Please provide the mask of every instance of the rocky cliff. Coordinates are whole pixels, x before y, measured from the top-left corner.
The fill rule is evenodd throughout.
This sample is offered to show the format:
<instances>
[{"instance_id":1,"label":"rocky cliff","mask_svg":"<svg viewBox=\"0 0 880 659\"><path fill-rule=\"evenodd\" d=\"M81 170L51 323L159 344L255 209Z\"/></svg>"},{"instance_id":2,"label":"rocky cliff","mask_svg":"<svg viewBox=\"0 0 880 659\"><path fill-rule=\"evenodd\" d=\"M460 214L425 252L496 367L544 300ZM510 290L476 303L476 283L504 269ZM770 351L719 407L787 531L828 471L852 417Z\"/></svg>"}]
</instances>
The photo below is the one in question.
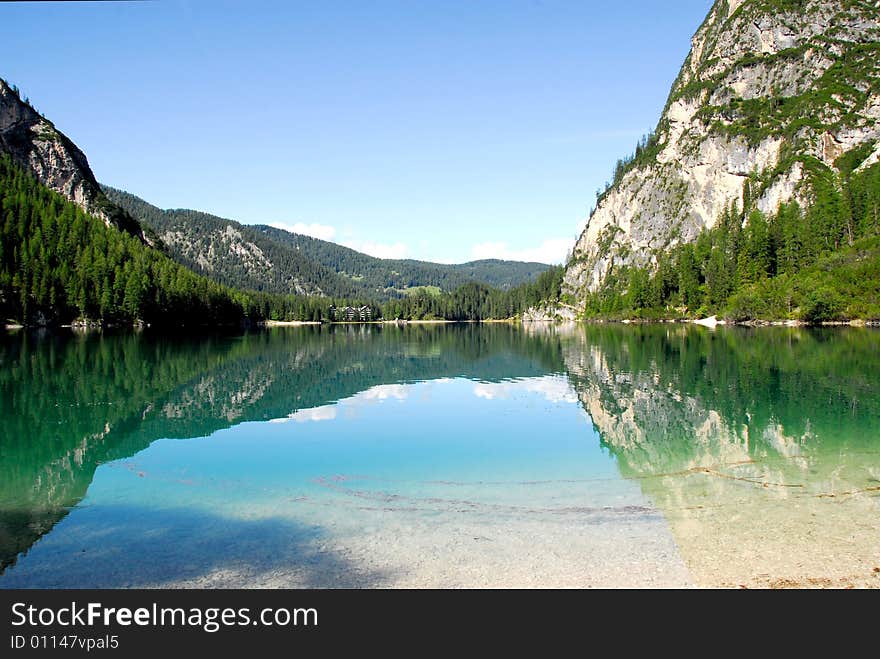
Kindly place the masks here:
<instances>
[{"instance_id":1,"label":"rocky cliff","mask_svg":"<svg viewBox=\"0 0 880 659\"><path fill-rule=\"evenodd\" d=\"M597 290L615 265L653 265L658 252L695 238L703 228L711 228L727 206L735 202L771 212L786 201L809 202L815 178L838 172L844 155L858 152L862 168L880 160L880 2L873 0L718 0L693 38L691 50L672 89L655 132L630 159L619 164L613 184L600 196L567 266L562 292L582 301L584 293Z\"/></svg>"},{"instance_id":2,"label":"rocky cliff","mask_svg":"<svg viewBox=\"0 0 880 659\"><path fill-rule=\"evenodd\" d=\"M148 242L139 224L127 213L110 203L101 190L83 152L48 120L43 117L27 102L21 99L19 91L0 78L0 153L8 153L16 164L31 172L39 182L75 203L86 212L103 220L106 224L126 231Z\"/></svg>"}]
</instances>

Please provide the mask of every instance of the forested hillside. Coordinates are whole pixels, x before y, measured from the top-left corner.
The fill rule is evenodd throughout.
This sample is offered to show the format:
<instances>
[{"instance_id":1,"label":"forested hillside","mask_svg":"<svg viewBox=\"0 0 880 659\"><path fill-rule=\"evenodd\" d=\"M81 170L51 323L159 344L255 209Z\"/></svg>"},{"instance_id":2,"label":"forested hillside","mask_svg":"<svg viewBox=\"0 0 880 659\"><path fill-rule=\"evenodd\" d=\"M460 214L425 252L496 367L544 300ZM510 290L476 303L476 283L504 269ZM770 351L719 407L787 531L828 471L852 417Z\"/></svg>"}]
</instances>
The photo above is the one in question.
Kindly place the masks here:
<instances>
[{"instance_id":1,"label":"forested hillside","mask_svg":"<svg viewBox=\"0 0 880 659\"><path fill-rule=\"evenodd\" d=\"M188 209L163 211L128 193L98 186L85 154L27 101L16 88L0 78L0 321L40 326L79 322L98 322L103 325L216 326L274 320L326 321L334 318L331 307L370 305L372 319L383 318L383 310L398 317L486 318L516 307L533 293L529 283L549 266L499 261L483 261L453 266L411 261L385 261L337 245L265 227L254 227ZM453 293L467 283L486 294ZM382 302L411 298L385 310Z\"/></svg>"},{"instance_id":2,"label":"forested hillside","mask_svg":"<svg viewBox=\"0 0 880 659\"><path fill-rule=\"evenodd\" d=\"M239 294L185 269L134 236L106 224L40 183L14 163L7 153L0 155L0 313L3 318L34 324L68 322L79 317L129 323L136 319L159 324L167 322L195 325L237 323L246 315L246 299Z\"/></svg>"},{"instance_id":3,"label":"forested hillside","mask_svg":"<svg viewBox=\"0 0 880 659\"><path fill-rule=\"evenodd\" d=\"M558 300L564 269L560 266L554 266L541 274L535 282L524 284L508 290L497 289L478 283L465 284L452 292L436 295L421 291L402 300L392 300L383 305L384 318L425 319L444 319L456 321L475 321L521 317L525 311L543 302Z\"/></svg>"},{"instance_id":4,"label":"forested hillside","mask_svg":"<svg viewBox=\"0 0 880 659\"><path fill-rule=\"evenodd\" d=\"M33 176L15 164L6 153L0 157L0 319L34 325L49 325L87 319L108 324L129 325L135 322L169 326L212 327L270 320L329 320L331 305L372 305L374 318L474 320L511 317L558 289L562 270L557 267L543 273L536 282L505 291L472 282L450 293L432 294L423 290L404 299L382 303L370 298L340 298L262 293L232 289L193 272L137 238L86 213L70 201L36 181Z\"/></svg>"},{"instance_id":5,"label":"forested hillside","mask_svg":"<svg viewBox=\"0 0 880 659\"><path fill-rule=\"evenodd\" d=\"M232 287L278 294L304 294L352 297L365 292L365 288L337 275L333 270L284 245L270 239L254 227L197 211L180 209L162 210L131 194L108 186L101 186L109 199L130 213L159 236L169 256L197 272Z\"/></svg>"},{"instance_id":6,"label":"forested hillside","mask_svg":"<svg viewBox=\"0 0 880 659\"><path fill-rule=\"evenodd\" d=\"M549 267L545 264L490 260L451 265L411 260L380 259L337 244L263 225L247 225L201 212L181 209L162 210L127 192L104 186L103 190L111 200L158 234L172 258L198 272L230 286L271 293L325 295L335 297L368 297L379 301L405 297L421 287L431 287L450 292L467 283L478 282L504 290L532 281Z\"/></svg>"},{"instance_id":7,"label":"forested hillside","mask_svg":"<svg viewBox=\"0 0 880 659\"><path fill-rule=\"evenodd\" d=\"M340 299L314 296L269 294L230 288L195 273L133 235L84 212L80 207L35 180L33 176L14 163L8 154L0 153L0 321L42 326L77 321L96 321L104 325L129 326L138 322L157 326L200 327L238 326L267 319L320 321L329 318L331 305L366 304L370 301L353 298Z\"/></svg>"},{"instance_id":8,"label":"forested hillside","mask_svg":"<svg viewBox=\"0 0 880 659\"><path fill-rule=\"evenodd\" d=\"M656 268L623 266L612 269L599 291L585 296L586 315L596 317L652 317L721 315L734 321L790 319L817 322L859 319L880 321L880 163L858 170L861 161L858 152L837 163L841 173L816 179L814 200L804 209L796 201L781 205L776 212L767 215L752 205L743 209L732 203L713 228L702 231L694 243L686 243L658 253ZM873 145L864 147L860 156L866 157Z\"/></svg>"},{"instance_id":9,"label":"forested hillside","mask_svg":"<svg viewBox=\"0 0 880 659\"><path fill-rule=\"evenodd\" d=\"M281 243L286 244L311 257L314 261L328 266L337 272L372 289L400 293L412 287L436 287L444 291L451 291L469 282L478 282L503 290L507 290L536 279L539 274L547 270L549 266L541 263L494 260L482 260L459 264L441 264L415 260L397 259L380 259L337 244L263 225L255 226L266 235Z\"/></svg>"}]
</instances>

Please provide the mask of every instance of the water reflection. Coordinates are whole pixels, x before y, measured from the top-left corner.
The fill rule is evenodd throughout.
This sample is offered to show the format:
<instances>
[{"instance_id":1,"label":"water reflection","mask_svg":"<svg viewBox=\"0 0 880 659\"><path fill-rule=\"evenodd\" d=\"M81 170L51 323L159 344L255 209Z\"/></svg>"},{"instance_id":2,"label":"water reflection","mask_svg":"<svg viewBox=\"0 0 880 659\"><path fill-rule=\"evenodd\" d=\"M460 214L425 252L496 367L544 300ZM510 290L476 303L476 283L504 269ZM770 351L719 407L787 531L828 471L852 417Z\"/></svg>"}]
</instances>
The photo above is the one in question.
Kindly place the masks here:
<instances>
[{"instance_id":1,"label":"water reflection","mask_svg":"<svg viewBox=\"0 0 880 659\"><path fill-rule=\"evenodd\" d=\"M624 476L638 480L644 492L664 512L686 561L699 584L735 586L880 586L880 469L880 333L871 329L731 328L711 332L698 327L658 326L588 327L564 339L565 366L580 399Z\"/></svg>"},{"instance_id":2,"label":"water reflection","mask_svg":"<svg viewBox=\"0 0 880 659\"><path fill-rule=\"evenodd\" d=\"M563 367L558 346L534 341L505 327L382 327L344 326L328 328L309 327L206 338L168 337L145 335L14 335L0 338L0 574L85 496L98 465L134 455L158 439L203 437L246 421L329 419L336 413L330 403L356 395L368 400L396 396L402 383L456 377L495 381L503 378L536 376Z\"/></svg>"},{"instance_id":3,"label":"water reflection","mask_svg":"<svg viewBox=\"0 0 880 659\"><path fill-rule=\"evenodd\" d=\"M543 585L643 585L653 583L644 571L622 569L650 554L674 567L663 584L685 584L675 549L662 537L667 523L686 567L697 584L737 586L880 586L880 409L880 332L870 329L726 328L715 331L689 326L534 326L308 327L196 339L145 335L13 336L0 339L0 575L47 533L53 538L19 581L53 585L53 571L83 545L118 565L90 585L151 585L161 575L188 585L278 585L278 575L296 572L296 585L395 585L406 570L374 563L389 543L406 545L397 558L442 565L429 585L445 585L442 563L473 564L464 585L500 585L502 572L556 570ZM348 556L331 549L333 532L358 549ZM102 547L94 533L113 530L113 543ZM91 509L76 506L89 493L100 504ZM153 545L141 543L144 528L155 529ZM165 567L154 574L135 568L145 563ZM101 483L92 484L99 466L107 463ZM209 545L226 549L200 560ZM242 568L224 582L230 564ZM314 477L323 468L342 470Z\"/></svg>"}]
</instances>

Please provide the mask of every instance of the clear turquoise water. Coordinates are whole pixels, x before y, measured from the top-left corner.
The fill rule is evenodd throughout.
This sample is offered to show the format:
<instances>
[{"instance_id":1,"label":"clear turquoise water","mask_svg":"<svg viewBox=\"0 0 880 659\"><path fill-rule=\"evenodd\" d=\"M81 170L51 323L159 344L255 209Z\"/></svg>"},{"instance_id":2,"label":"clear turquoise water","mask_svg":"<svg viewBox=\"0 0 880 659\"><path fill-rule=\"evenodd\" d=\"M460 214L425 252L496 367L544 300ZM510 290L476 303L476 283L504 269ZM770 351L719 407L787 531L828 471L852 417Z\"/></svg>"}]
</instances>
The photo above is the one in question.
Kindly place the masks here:
<instances>
[{"instance_id":1,"label":"clear turquoise water","mask_svg":"<svg viewBox=\"0 0 880 659\"><path fill-rule=\"evenodd\" d=\"M774 579L850 579L871 586L880 519L873 485L880 476L878 334L870 331L708 331L701 328L570 328L566 330L468 326L287 328L244 335L185 340L141 335L62 337L9 336L0 343L2 410L0 513L1 587L272 586L659 586L768 584ZM848 538L842 567L830 569L826 557L842 547L809 539L817 516L830 536ZM756 558L718 564L717 557L733 544ZM762 528L781 519L797 521L782 541ZM811 562L789 560L803 551L816 556Z\"/></svg>"}]
</instances>

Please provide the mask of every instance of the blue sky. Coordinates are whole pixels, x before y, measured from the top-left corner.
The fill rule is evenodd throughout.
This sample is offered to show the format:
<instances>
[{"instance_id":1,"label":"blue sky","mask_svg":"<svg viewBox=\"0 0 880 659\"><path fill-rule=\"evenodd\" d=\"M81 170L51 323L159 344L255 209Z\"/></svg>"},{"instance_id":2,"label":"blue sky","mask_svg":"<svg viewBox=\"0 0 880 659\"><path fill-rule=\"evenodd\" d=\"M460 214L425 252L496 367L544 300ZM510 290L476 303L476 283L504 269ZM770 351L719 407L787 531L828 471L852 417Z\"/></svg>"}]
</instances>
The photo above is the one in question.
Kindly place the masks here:
<instances>
[{"instance_id":1,"label":"blue sky","mask_svg":"<svg viewBox=\"0 0 880 659\"><path fill-rule=\"evenodd\" d=\"M711 0L522 1L418 2L205 2L158 0L147 3L0 3L0 76L19 86L37 107L85 151L99 181L127 190L162 208L195 208L243 222L275 224L346 244L379 256L458 262L487 257L560 261L573 243L616 160L632 151L639 136L656 125L670 86L688 52L690 39L712 4Z\"/></svg>"}]
</instances>

